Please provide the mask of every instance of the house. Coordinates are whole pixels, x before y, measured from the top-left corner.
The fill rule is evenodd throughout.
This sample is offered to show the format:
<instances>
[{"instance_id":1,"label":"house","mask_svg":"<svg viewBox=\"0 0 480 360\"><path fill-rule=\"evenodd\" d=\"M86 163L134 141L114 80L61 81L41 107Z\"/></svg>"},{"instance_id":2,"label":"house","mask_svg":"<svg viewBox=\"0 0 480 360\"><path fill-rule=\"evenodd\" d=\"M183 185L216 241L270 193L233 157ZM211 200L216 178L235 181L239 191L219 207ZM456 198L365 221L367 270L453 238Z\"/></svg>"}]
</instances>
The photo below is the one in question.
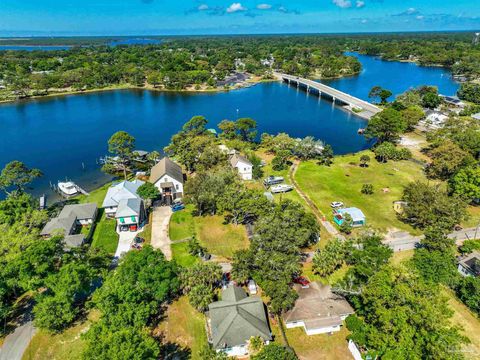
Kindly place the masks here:
<instances>
[{"instance_id":1,"label":"house","mask_svg":"<svg viewBox=\"0 0 480 360\"><path fill-rule=\"evenodd\" d=\"M210 304L207 316L207 329L209 341L217 352L223 351L229 356L243 356L248 354L248 343L251 337L259 337L267 343L272 340L272 336L266 314L265 306L260 298L255 296L247 296L247 294L242 288L232 285L222 291L222 300Z\"/></svg>"},{"instance_id":2,"label":"house","mask_svg":"<svg viewBox=\"0 0 480 360\"><path fill-rule=\"evenodd\" d=\"M477 114L472 114L471 117L476 120L480 120L480 113L475 113Z\"/></svg>"},{"instance_id":3,"label":"house","mask_svg":"<svg viewBox=\"0 0 480 360\"><path fill-rule=\"evenodd\" d=\"M357 227L364 226L366 223L366 218L362 211L360 209L353 207L349 208L347 208L339 209L335 210L334 217L334 219L333 217L335 223L340 226L344 222L345 214L349 214L351 216L352 220L352 225L353 227Z\"/></svg>"},{"instance_id":4,"label":"house","mask_svg":"<svg viewBox=\"0 0 480 360\"><path fill-rule=\"evenodd\" d=\"M102 205L105 210L106 217L115 218L120 231L127 231L129 230L136 231L138 227L142 224L146 216L143 201L137 193L139 187L145 183L137 179L133 181L125 181L112 185L108 190Z\"/></svg>"},{"instance_id":5,"label":"house","mask_svg":"<svg viewBox=\"0 0 480 360\"><path fill-rule=\"evenodd\" d=\"M241 155L237 153L231 155L229 159L231 166L237 170L240 176L243 180L252 180L253 176L253 166L251 162L247 159Z\"/></svg>"},{"instance_id":6,"label":"house","mask_svg":"<svg viewBox=\"0 0 480 360\"><path fill-rule=\"evenodd\" d=\"M178 198L183 198L184 175L181 166L174 162L169 157L164 157L152 168L149 180L152 183L159 189L163 200L169 203Z\"/></svg>"},{"instance_id":7,"label":"house","mask_svg":"<svg viewBox=\"0 0 480 360\"><path fill-rule=\"evenodd\" d=\"M458 270L462 276L472 276L476 277L480 276L480 252L475 251L470 254L460 257L458 263Z\"/></svg>"},{"instance_id":8,"label":"house","mask_svg":"<svg viewBox=\"0 0 480 360\"><path fill-rule=\"evenodd\" d=\"M67 249L83 245L86 240L84 234L76 234L78 226L86 226L93 223L97 216L98 211L95 203L89 203L85 204L74 204L65 206L57 217L53 218L45 225L40 234L44 237L50 237L58 233L62 234L64 237L65 246Z\"/></svg>"},{"instance_id":9,"label":"house","mask_svg":"<svg viewBox=\"0 0 480 360\"><path fill-rule=\"evenodd\" d=\"M448 118L449 116L446 114L440 111L433 110L429 110L425 113L426 117L425 120L421 121L426 125L432 128L440 128L445 122Z\"/></svg>"},{"instance_id":10,"label":"house","mask_svg":"<svg viewBox=\"0 0 480 360\"><path fill-rule=\"evenodd\" d=\"M464 107L465 105L465 103L456 96L451 96L439 95L447 104L458 107Z\"/></svg>"},{"instance_id":11,"label":"house","mask_svg":"<svg viewBox=\"0 0 480 360\"><path fill-rule=\"evenodd\" d=\"M316 282L312 282L308 288L304 288L299 284L295 284L294 288L297 292L299 296L294 307L283 315L284 322L287 328L303 327L307 335L313 335L340 331L343 321L347 316L353 314L354 310L342 296L333 293L330 286L326 285L322 285Z\"/></svg>"}]
</instances>

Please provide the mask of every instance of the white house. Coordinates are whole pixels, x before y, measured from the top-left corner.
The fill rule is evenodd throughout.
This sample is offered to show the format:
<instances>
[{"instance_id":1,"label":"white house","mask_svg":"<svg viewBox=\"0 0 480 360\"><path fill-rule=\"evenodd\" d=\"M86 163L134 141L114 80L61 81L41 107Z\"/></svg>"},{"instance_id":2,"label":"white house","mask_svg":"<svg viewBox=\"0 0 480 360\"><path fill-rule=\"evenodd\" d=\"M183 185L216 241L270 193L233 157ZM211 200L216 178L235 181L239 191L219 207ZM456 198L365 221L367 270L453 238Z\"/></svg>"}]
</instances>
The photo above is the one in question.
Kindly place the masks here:
<instances>
[{"instance_id":1,"label":"white house","mask_svg":"<svg viewBox=\"0 0 480 360\"><path fill-rule=\"evenodd\" d=\"M299 296L294 307L283 315L284 322L287 328L303 327L307 335L313 335L340 331L343 321L347 316L354 313L353 309L343 297L332 293L330 286L322 285L316 282L312 282L308 288L304 288L297 283L294 287Z\"/></svg>"},{"instance_id":2,"label":"white house","mask_svg":"<svg viewBox=\"0 0 480 360\"><path fill-rule=\"evenodd\" d=\"M133 181L123 181L117 184L112 185L108 190L102 205L105 210L106 216L117 220L117 224L121 231L136 230L143 221L145 217L145 213L143 201L137 193L139 187L145 183L140 180L135 180Z\"/></svg>"},{"instance_id":3,"label":"white house","mask_svg":"<svg viewBox=\"0 0 480 360\"><path fill-rule=\"evenodd\" d=\"M237 170L240 176L243 180L252 180L253 176L252 174L253 170L253 166L251 162L249 160L237 153L235 153L229 159L231 166Z\"/></svg>"},{"instance_id":4,"label":"white house","mask_svg":"<svg viewBox=\"0 0 480 360\"><path fill-rule=\"evenodd\" d=\"M152 183L157 187L162 195L162 199L167 202L183 197L184 175L181 166L171 160L167 157L163 157L151 170L151 174L149 180Z\"/></svg>"},{"instance_id":5,"label":"white house","mask_svg":"<svg viewBox=\"0 0 480 360\"><path fill-rule=\"evenodd\" d=\"M466 276L472 276L476 277L480 276L480 252L475 251L470 254L459 258L458 265L458 270L461 275Z\"/></svg>"}]
</instances>

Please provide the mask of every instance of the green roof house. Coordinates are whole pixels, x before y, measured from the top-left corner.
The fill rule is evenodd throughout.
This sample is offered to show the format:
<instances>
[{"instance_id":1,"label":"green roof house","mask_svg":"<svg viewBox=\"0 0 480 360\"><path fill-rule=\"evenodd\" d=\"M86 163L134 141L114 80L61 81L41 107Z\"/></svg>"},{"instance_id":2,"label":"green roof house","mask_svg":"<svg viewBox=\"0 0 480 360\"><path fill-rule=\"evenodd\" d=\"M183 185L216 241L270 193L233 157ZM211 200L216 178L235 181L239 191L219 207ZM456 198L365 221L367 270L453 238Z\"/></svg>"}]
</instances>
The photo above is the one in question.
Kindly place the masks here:
<instances>
[{"instance_id":1,"label":"green roof house","mask_svg":"<svg viewBox=\"0 0 480 360\"><path fill-rule=\"evenodd\" d=\"M267 344L272 338L267 318L265 307L261 299L254 296L249 297L242 288L235 286L230 286L222 291L222 300L209 305L208 318L207 322L208 326L208 333L209 341L217 351L223 351L229 356L243 356L248 354L248 343L251 337L261 337Z\"/></svg>"}]
</instances>

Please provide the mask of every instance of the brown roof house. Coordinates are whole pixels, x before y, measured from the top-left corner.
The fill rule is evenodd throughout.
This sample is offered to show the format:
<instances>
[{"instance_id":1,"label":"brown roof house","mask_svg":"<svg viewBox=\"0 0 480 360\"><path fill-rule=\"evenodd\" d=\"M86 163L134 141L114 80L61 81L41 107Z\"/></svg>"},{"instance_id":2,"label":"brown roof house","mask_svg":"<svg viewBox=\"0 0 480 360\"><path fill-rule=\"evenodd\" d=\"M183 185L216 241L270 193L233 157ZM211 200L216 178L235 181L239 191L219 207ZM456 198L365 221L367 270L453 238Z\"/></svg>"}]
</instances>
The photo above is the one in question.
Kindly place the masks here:
<instances>
[{"instance_id":1,"label":"brown roof house","mask_svg":"<svg viewBox=\"0 0 480 360\"><path fill-rule=\"evenodd\" d=\"M172 200L183 197L183 190L184 178L181 166L174 162L169 157L163 157L156 165L152 167L149 181L155 185L159 190L163 198L168 198Z\"/></svg>"},{"instance_id":2,"label":"brown roof house","mask_svg":"<svg viewBox=\"0 0 480 360\"><path fill-rule=\"evenodd\" d=\"M223 351L229 356L243 356L248 354L248 342L253 337L261 337L267 344L272 338L266 313L265 307L260 297L248 296L242 288L235 286L230 286L222 291L222 300L213 303L209 305L207 324L209 341L218 352Z\"/></svg>"},{"instance_id":3,"label":"brown roof house","mask_svg":"<svg viewBox=\"0 0 480 360\"><path fill-rule=\"evenodd\" d=\"M294 285L299 297L295 304L294 308L285 313L283 317L285 324L287 328L303 327L308 335L314 335L339 331L344 319L349 315L354 313L353 309L345 299L341 296L334 294L331 290L330 286L325 286L313 281L308 288L303 288L298 284Z\"/></svg>"}]
</instances>

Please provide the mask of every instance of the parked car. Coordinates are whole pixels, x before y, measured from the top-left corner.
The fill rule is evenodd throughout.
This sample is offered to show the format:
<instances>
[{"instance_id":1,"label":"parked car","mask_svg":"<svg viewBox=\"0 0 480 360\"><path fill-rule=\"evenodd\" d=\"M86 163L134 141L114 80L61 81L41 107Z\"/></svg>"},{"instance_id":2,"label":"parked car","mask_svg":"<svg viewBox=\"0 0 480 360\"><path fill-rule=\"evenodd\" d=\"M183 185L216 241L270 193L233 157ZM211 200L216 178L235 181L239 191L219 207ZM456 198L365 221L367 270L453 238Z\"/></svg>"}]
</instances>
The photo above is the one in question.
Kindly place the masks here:
<instances>
[{"instance_id":1,"label":"parked car","mask_svg":"<svg viewBox=\"0 0 480 360\"><path fill-rule=\"evenodd\" d=\"M199 254L200 258L204 261L209 261L211 258L211 254L207 253L203 253L203 252Z\"/></svg>"},{"instance_id":2,"label":"parked car","mask_svg":"<svg viewBox=\"0 0 480 360\"><path fill-rule=\"evenodd\" d=\"M175 203L171 205L171 208L173 212L175 212L185 209L185 205L182 203Z\"/></svg>"},{"instance_id":3,"label":"parked car","mask_svg":"<svg viewBox=\"0 0 480 360\"><path fill-rule=\"evenodd\" d=\"M300 276L294 279L294 283L300 284L302 287L303 288L309 288L309 286L310 282L304 277L302 276Z\"/></svg>"},{"instance_id":4,"label":"parked car","mask_svg":"<svg viewBox=\"0 0 480 360\"><path fill-rule=\"evenodd\" d=\"M269 177L265 178L263 182L266 187L282 183L284 180L284 178L280 176L267 176Z\"/></svg>"},{"instance_id":5,"label":"parked car","mask_svg":"<svg viewBox=\"0 0 480 360\"><path fill-rule=\"evenodd\" d=\"M142 245L140 244L138 244L134 242L131 246L132 249L140 250L142 249Z\"/></svg>"},{"instance_id":6,"label":"parked car","mask_svg":"<svg viewBox=\"0 0 480 360\"><path fill-rule=\"evenodd\" d=\"M134 243L137 244L143 244L145 241L145 239L141 237L137 236L134 239Z\"/></svg>"},{"instance_id":7,"label":"parked car","mask_svg":"<svg viewBox=\"0 0 480 360\"><path fill-rule=\"evenodd\" d=\"M334 209L344 208L342 207L344 207L344 203L343 202L333 201L335 202L331 202L330 206Z\"/></svg>"},{"instance_id":8,"label":"parked car","mask_svg":"<svg viewBox=\"0 0 480 360\"><path fill-rule=\"evenodd\" d=\"M279 184L281 185L276 185L271 187L270 191L273 193L284 193L293 190L294 187L291 185L283 184Z\"/></svg>"},{"instance_id":9,"label":"parked car","mask_svg":"<svg viewBox=\"0 0 480 360\"><path fill-rule=\"evenodd\" d=\"M254 280L249 280L248 283L248 289L250 294L253 295L257 293L257 288L256 284Z\"/></svg>"}]
</instances>

